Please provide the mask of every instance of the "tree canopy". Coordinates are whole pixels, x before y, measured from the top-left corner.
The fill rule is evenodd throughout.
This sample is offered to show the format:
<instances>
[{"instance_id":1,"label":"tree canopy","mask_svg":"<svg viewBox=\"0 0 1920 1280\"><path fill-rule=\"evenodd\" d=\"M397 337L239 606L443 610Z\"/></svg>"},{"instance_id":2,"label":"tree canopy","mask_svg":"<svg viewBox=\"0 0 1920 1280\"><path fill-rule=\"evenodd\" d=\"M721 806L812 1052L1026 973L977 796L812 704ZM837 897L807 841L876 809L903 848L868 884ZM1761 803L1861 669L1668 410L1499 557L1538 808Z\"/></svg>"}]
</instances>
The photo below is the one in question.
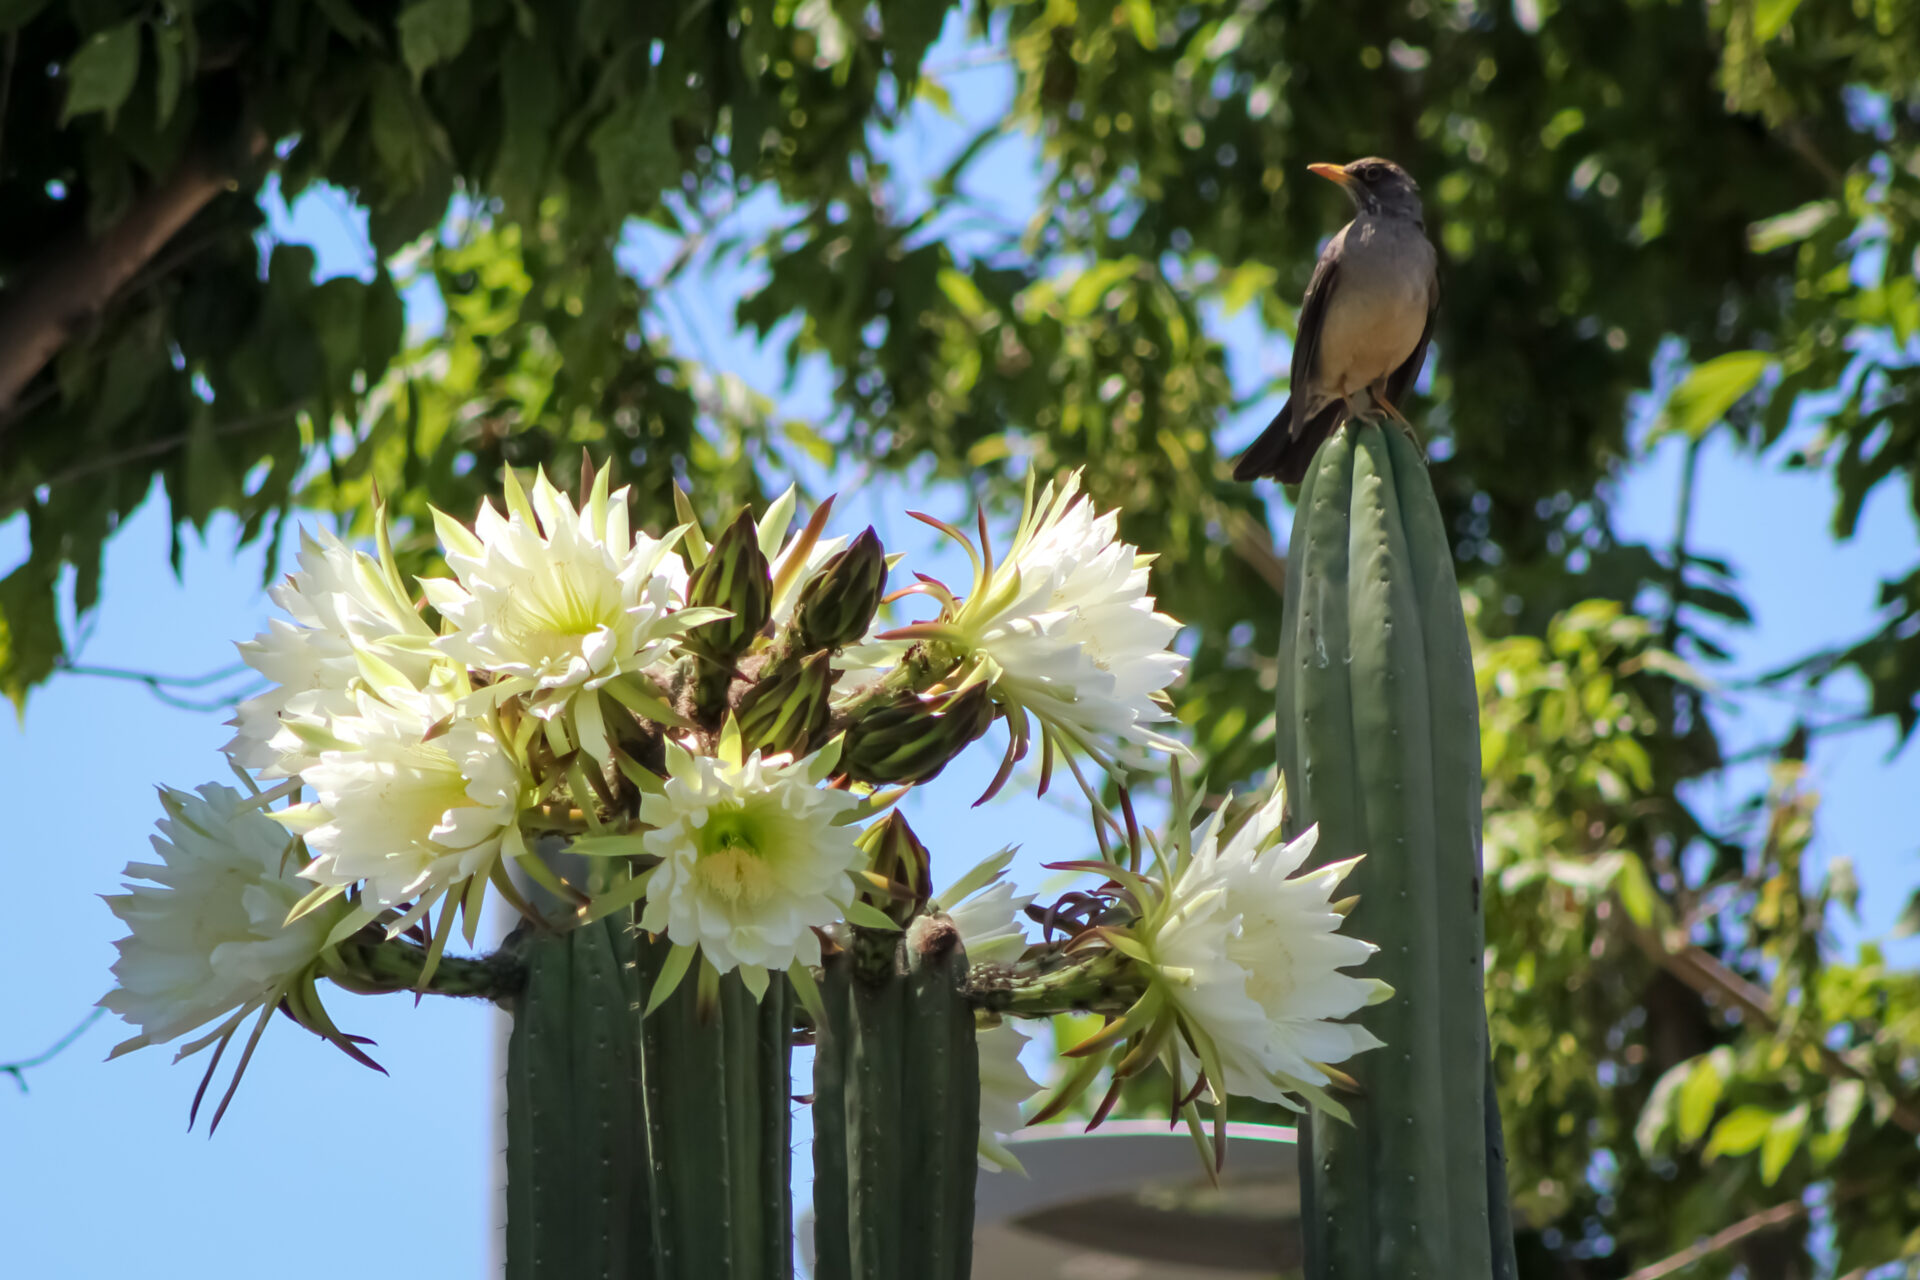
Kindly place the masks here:
<instances>
[{"instance_id":1,"label":"tree canopy","mask_svg":"<svg viewBox=\"0 0 1920 1280\"><path fill-rule=\"evenodd\" d=\"M1235 407L1217 317L1246 306L1280 346L1330 217L1306 163L1388 154L1422 180L1444 295L1420 421L1481 633L1492 1022L1528 1276L1621 1277L1738 1226L1690 1275L1850 1273L1920 1251L1920 977L1834 948L1831 922L1850 890L1801 866L1817 807L1799 772L1809 737L1863 717L1920 721L1920 565L1884 586L1882 615L1769 678L1800 692L1851 670L1868 699L1782 741L1749 820L1721 829L1688 806L1685 788L1723 767L1715 719L1742 695L1698 686L1720 657L1714 628L1747 616L1729 567L1673 545L1638 546L1615 534L1609 481L1656 437L1726 435L1774 464L1830 477L1835 536L1850 536L1870 492L1892 483L1920 510L1920 6L1909 0L1602 0L1596 3L1019 3L518 1L0 0L0 518L26 521L31 553L0 580L0 685L17 704L67 660L61 592L81 616L97 601L101 546L158 482L180 528L229 512L271 544L296 506L358 512L376 485L401 518L472 507L506 464L572 472L584 447L663 512L676 478L719 509L765 491L809 458L960 481L1005 500L1027 470L1086 465L1090 490L1159 561L1161 606L1194 627L1184 713L1218 784L1272 765L1267 738L1283 569L1261 495L1232 483L1216 430ZM796 424L659 335L659 292L697 251L758 267L737 322L832 370L834 412ZM1015 103L926 186L903 192L888 141L947 92L926 54L950 23L1013 71ZM310 251L262 237L261 188L334 184L368 210L375 275L314 283ZM1040 206L1024 228L981 212L968 175L1001 137L1035 138ZM635 219L680 246L661 277L637 279L615 257ZM400 298L408 271L433 284L448 309L442 329L409 342ZM777 212L764 235L730 232L725 212L763 195ZM1632 431L1631 396L1672 389L1650 431ZM1806 1197L1834 1227L1831 1247L1807 1227Z\"/></svg>"}]
</instances>

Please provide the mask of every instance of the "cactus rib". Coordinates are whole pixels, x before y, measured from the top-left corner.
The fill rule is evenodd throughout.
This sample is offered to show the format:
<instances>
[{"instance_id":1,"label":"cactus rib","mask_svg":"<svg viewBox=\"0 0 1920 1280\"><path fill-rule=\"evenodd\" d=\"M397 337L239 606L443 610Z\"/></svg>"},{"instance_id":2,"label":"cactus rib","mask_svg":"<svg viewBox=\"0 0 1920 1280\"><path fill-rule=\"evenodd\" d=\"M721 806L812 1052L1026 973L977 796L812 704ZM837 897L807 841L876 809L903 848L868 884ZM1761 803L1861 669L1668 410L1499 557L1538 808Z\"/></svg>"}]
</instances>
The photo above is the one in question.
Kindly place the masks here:
<instances>
[{"instance_id":1,"label":"cactus rib","mask_svg":"<svg viewBox=\"0 0 1920 1280\"><path fill-rule=\"evenodd\" d=\"M920 1280L965 1280L970 1275L973 1206L979 1119L979 1085L973 1014L966 998L967 961L950 921L934 914L914 919L905 937L858 930L850 949L827 958L821 987L827 1025L820 1028L815 1071L815 1231L818 1280L889 1280L910 1274Z\"/></svg>"}]
</instances>

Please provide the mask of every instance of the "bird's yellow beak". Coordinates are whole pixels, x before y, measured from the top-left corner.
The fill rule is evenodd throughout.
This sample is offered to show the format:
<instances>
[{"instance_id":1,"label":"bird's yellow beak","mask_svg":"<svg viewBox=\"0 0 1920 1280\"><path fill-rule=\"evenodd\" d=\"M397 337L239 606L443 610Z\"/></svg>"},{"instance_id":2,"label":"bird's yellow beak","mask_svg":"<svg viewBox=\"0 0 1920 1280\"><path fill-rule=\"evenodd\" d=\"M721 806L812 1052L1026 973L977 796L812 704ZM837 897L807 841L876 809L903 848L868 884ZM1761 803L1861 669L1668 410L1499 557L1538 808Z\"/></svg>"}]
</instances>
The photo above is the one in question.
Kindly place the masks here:
<instances>
[{"instance_id":1,"label":"bird's yellow beak","mask_svg":"<svg viewBox=\"0 0 1920 1280\"><path fill-rule=\"evenodd\" d=\"M1307 166L1308 170L1316 175L1331 181L1345 188L1353 187L1355 181L1341 165L1328 163L1316 163Z\"/></svg>"}]
</instances>

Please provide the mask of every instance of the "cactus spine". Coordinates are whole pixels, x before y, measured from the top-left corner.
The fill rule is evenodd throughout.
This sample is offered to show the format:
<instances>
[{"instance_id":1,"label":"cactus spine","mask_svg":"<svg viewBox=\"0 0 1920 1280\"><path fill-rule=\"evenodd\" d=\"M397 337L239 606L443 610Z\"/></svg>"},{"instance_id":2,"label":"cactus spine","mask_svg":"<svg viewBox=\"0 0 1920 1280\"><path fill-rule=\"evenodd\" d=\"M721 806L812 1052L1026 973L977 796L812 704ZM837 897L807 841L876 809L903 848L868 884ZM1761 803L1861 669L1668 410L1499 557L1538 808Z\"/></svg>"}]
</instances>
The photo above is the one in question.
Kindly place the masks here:
<instances>
[{"instance_id":1,"label":"cactus spine","mask_svg":"<svg viewBox=\"0 0 1920 1280\"><path fill-rule=\"evenodd\" d=\"M912 1274L918 1280L966 1280L970 1273L979 1105L978 1063L972 1011L965 998L966 959L956 932L943 916L920 916L903 939L861 931L849 949L827 959L822 990L827 1018L819 1036L815 1067L815 1232L818 1280L887 1280Z\"/></svg>"},{"instance_id":2,"label":"cactus spine","mask_svg":"<svg viewBox=\"0 0 1920 1280\"><path fill-rule=\"evenodd\" d=\"M527 986L516 1002L508 1058L507 1280L760 1280L791 1275L788 1078L792 1017L790 988L777 978L758 1002L732 974L703 994L692 974L652 1015L640 1016L667 954L667 944L641 942L624 914L530 944Z\"/></svg>"},{"instance_id":3,"label":"cactus spine","mask_svg":"<svg viewBox=\"0 0 1920 1280\"><path fill-rule=\"evenodd\" d=\"M1323 445L1300 491L1290 550L1278 693L1279 759L1295 797L1288 832L1320 824L1317 862L1367 855L1347 884L1360 897L1348 928L1382 946L1367 972L1395 986L1397 996L1362 1016L1387 1047L1355 1060L1351 1128L1316 1113L1303 1128L1302 1171L1308 1274L1311 1280L1468 1280L1513 1274L1496 1111L1490 1114L1480 891L1480 756L1471 655L1445 531L1422 461L1399 431L1353 422Z\"/></svg>"}]
</instances>

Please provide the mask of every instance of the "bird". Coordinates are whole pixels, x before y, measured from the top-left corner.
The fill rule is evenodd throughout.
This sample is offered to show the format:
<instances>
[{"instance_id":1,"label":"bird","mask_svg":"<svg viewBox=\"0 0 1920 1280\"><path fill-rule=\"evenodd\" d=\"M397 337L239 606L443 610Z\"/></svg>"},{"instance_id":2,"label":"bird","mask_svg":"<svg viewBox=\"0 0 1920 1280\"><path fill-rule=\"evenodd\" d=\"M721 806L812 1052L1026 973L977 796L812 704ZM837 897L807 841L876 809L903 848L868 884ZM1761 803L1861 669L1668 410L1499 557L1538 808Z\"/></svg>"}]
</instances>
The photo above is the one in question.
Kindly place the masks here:
<instances>
[{"instance_id":1,"label":"bird","mask_svg":"<svg viewBox=\"0 0 1920 1280\"><path fill-rule=\"evenodd\" d=\"M1411 175L1390 160L1370 156L1344 165L1312 164L1308 170L1341 186L1355 206L1355 217L1331 238L1316 263L1301 306L1292 358L1289 400L1233 467L1238 482L1273 476L1286 485L1300 482L1320 444L1348 417L1386 414L1419 440L1398 407L1419 375L1430 340L1439 298L1436 254L1425 232L1419 189Z\"/></svg>"}]
</instances>

